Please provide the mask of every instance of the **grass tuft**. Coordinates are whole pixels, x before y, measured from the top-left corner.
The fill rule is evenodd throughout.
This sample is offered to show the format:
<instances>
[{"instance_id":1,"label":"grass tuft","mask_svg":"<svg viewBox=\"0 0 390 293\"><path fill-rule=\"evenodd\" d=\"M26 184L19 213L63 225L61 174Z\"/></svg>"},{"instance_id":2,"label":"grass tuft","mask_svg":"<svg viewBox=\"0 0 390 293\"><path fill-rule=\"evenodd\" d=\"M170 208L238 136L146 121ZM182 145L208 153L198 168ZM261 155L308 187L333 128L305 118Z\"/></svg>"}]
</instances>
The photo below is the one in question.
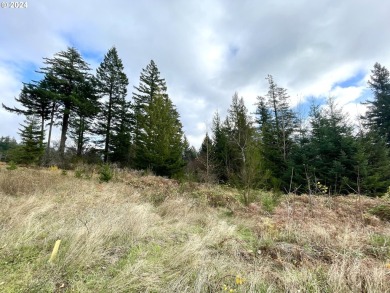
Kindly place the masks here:
<instances>
[{"instance_id":1,"label":"grass tuft","mask_svg":"<svg viewBox=\"0 0 390 293\"><path fill-rule=\"evenodd\" d=\"M380 204L370 209L369 212L374 215L380 218L381 220L390 222L390 205L388 204Z\"/></svg>"}]
</instances>

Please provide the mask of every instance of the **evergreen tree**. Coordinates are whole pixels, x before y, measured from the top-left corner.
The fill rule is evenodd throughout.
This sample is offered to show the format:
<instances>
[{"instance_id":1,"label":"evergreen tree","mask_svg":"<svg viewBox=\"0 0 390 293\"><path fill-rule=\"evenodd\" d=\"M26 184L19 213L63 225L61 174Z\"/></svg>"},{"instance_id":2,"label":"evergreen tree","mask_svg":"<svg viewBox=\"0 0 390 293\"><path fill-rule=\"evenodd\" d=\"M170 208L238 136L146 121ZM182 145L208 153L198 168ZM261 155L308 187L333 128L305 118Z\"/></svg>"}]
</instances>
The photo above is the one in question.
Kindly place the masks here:
<instances>
[{"instance_id":1,"label":"evergreen tree","mask_svg":"<svg viewBox=\"0 0 390 293\"><path fill-rule=\"evenodd\" d=\"M289 97L286 89L279 87L274 81L272 76L268 75L267 79L269 87L266 95L258 97L257 109L256 111L258 128L260 135L260 149L264 168L271 174L272 180L272 187L277 188L279 187L285 189L289 183L289 175L290 155L294 145L293 135L297 128L297 120L296 115L289 106L288 101Z\"/></svg>"},{"instance_id":2,"label":"evergreen tree","mask_svg":"<svg viewBox=\"0 0 390 293\"><path fill-rule=\"evenodd\" d=\"M41 129L40 123L36 116L32 115L26 117L25 123L21 128L19 133L21 137L21 146L19 154L17 159L18 163L27 164L38 164L44 152L44 145L41 143L44 139Z\"/></svg>"},{"instance_id":3,"label":"evergreen tree","mask_svg":"<svg viewBox=\"0 0 390 293\"><path fill-rule=\"evenodd\" d=\"M105 56L103 61L97 70L96 79L98 92L101 98L106 99L101 105L101 112L98 118L98 126L96 130L96 133L103 136L103 140L101 141L104 145L103 156L104 154L104 162L107 162L110 154L116 149L117 153L115 156L117 161L121 157L126 156L123 151L130 143L129 131L124 129L125 127L129 128L130 126L125 122L131 118L127 117L124 117L124 113L128 113L130 109L126 109L126 107L131 105L125 101L127 90L128 80L126 74L123 72L124 68L121 60L118 56L117 50L113 46ZM119 133L115 133L113 129L114 127L118 128L118 124L122 121L126 123L121 130L119 125ZM123 141L120 139L129 139L129 141ZM116 144L112 144L115 139ZM118 151L122 154L118 156Z\"/></svg>"},{"instance_id":4,"label":"evergreen tree","mask_svg":"<svg viewBox=\"0 0 390 293\"><path fill-rule=\"evenodd\" d=\"M387 144L390 145L390 80L389 71L383 66L378 63L377 62L374 66L370 80L368 82L371 89L374 95L374 100L365 102L368 106L367 114L363 117L365 121L365 125L369 127L372 130L377 131L381 136L385 137Z\"/></svg>"},{"instance_id":5,"label":"evergreen tree","mask_svg":"<svg viewBox=\"0 0 390 293\"><path fill-rule=\"evenodd\" d=\"M305 175L300 177L306 177L308 188L316 189L317 181L328 187L330 193L336 194L353 192L356 188L356 173L355 169L358 164L356 159L357 147L352 132L352 128L345 120L341 110L337 108L332 99L328 99L327 107L321 109L317 106L313 106L310 114L311 120L311 129L310 144L306 147L305 158Z\"/></svg>"},{"instance_id":6,"label":"evergreen tree","mask_svg":"<svg viewBox=\"0 0 390 293\"><path fill-rule=\"evenodd\" d=\"M376 196L385 193L390 185L390 163L389 150L386 146L386 139L379 136L377 132L371 131L366 133L361 133L357 140L357 151L355 155L355 159L357 162L355 169L357 186L356 190L359 194L363 193L367 195L372 195Z\"/></svg>"},{"instance_id":7,"label":"evergreen tree","mask_svg":"<svg viewBox=\"0 0 390 293\"><path fill-rule=\"evenodd\" d=\"M57 100L58 98L56 91L52 86L51 80L52 76L50 74L46 74L43 79L40 83L40 91L44 93L49 101L50 102L49 107L49 114L47 118L49 121L48 125L49 125L47 144L46 148L47 154L48 154L50 150L52 131L53 127L58 118L58 114L59 104Z\"/></svg>"},{"instance_id":8,"label":"evergreen tree","mask_svg":"<svg viewBox=\"0 0 390 293\"><path fill-rule=\"evenodd\" d=\"M183 159L187 164L192 161L196 159L197 155L197 152L195 148L189 144L187 137L184 134L183 148L184 150L183 155Z\"/></svg>"},{"instance_id":9,"label":"evergreen tree","mask_svg":"<svg viewBox=\"0 0 390 293\"><path fill-rule=\"evenodd\" d=\"M213 157L213 143L207 131L205 136L198 152L196 160L197 164L196 165L196 172L198 179L202 182L212 183L216 181L215 167Z\"/></svg>"},{"instance_id":10,"label":"evergreen tree","mask_svg":"<svg viewBox=\"0 0 390 293\"><path fill-rule=\"evenodd\" d=\"M271 112L266 103L265 97L258 97L258 100L256 114L258 115L256 121L258 125L258 130L260 137L260 144L259 151L261 155L263 163L263 167L267 170L269 174L272 178L273 183L269 187L275 187L280 186L281 166L285 166L283 160L279 147L278 140L278 136L272 116Z\"/></svg>"},{"instance_id":11,"label":"evergreen tree","mask_svg":"<svg viewBox=\"0 0 390 293\"><path fill-rule=\"evenodd\" d=\"M8 162L9 160L9 153L18 146L18 144L15 139L8 136L5 137L1 136L0 139L0 161L4 161Z\"/></svg>"},{"instance_id":12,"label":"evergreen tree","mask_svg":"<svg viewBox=\"0 0 390 293\"><path fill-rule=\"evenodd\" d=\"M303 192L303 191L311 193L311 186L314 181L310 183L310 179L308 171L309 158L312 157L311 149L310 144L310 135L308 127L303 127L302 120L298 131L298 135L296 137L295 143L292 148L291 153L291 157L289 161L290 179L289 183L288 188L286 186L286 192Z\"/></svg>"},{"instance_id":13,"label":"evergreen tree","mask_svg":"<svg viewBox=\"0 0 390 293\"><path fill-rule=\"evenodd\" d=\"M117 113L115 114L116 118L112 126L112 130L113 134L111 143L108 145L112 148L111 158L111 162L119 162L122 167L131 165L131 157L132 137L132 133L134 122L133 115L131 111L131 103L126 101L125 99L122 99Z\"/></svg>"},{"instance_id":14,"label":"evergreen tree","mask_svg":"<svg viewBox=\"0 0 390 293\"><path fill-rule=\"evenodd\" d=\"M30 83L24 84L21 92L19 98L15 98L16 101L22 105L25 109L7 107L6 105L2 104L3 108L4 108L8 111L15 113L19 115L21 114L29 116L33 115L40 118L41 132L41 136L43 139L44 131L45 121L49 119L51 113L52 97L49 91L46 90L44 81L37 83ZM41 145L43 145L43 141L41 141Z\"/></svg>"},{"instance_id":15,"label":"evergreen tree","mask_svg":"<svg viewBox=\"0 0 390 293\"><path fill-rule=\"evenodd\" d=\"M236 184L242 185L246 182L247 172L246 166L247 160L246 156L248 147L253 139L254 131L251 120L247 113L243 98L238 98L238 94L236 93L232 96L232 101L229 111L228 109L227 126L227 130L229 134L230 154L232 162L230 178L232 181L236 181Z\"/></svg>"},{"instance_id":16,"label":"evergreen tree","mask_svg":"<svg viewBox=\"0 0 390 293\"><path fill-rule=\"evenodd\" d=\"M198 180L199 182L199 177L197 173L198 172L197 151L194 146L190 146L190 144L187 139L185 135L184 137L183 146L184 151L183 154L183 160L185 165L184 168L184 174L187 180Z\"/></svg>"},{"instance_id":17,"label":"evergreen tree","mask_svg":"<svg viewBox=\"0 0 390 293\"><path fill-rule=\"evenodd\" d=\"M82 89L85 84L85 82L91 78L88 72L90 69L87 63L83 59L78 51L74 48L69 48L65 51L58 52L53 58L44 58L47 67L41 69L41 73L44 73L47 82L47 86L51 89L52 93L56 95L57 99L59 113L61 117L61 135L59 149L60 155L63 157L65 149L65 145L72 112L80 105L81 93L83 93Z\"/></svg>"},{"instance_id":18,"label":"evergreen tree","mask_svg":"<svg viewBox=\"0 0 390 293\"><path fill-rule=\"evenodd\" d=\"M166 93L166 84L164 79L160 78L160 74L156 65L152 60L150 63L141 73L139 86L135 88L137 92L133 93L134 104L135 128L135 136L134 140L135 148L135 159L136 167L143 169L151 168L157 175L170 176L180 172L184 164L182 155L184 150L183 147L183 137L182 126L179 120L179 114Z\"/></svg>"},{"instance_id":19,"label":"evergreen tree","mask_svg":"<svg viewBox=\"0 0 390 293\"><path fill-rule=\"evenodd\" d=\"M99 112L97 97L93 84L90 80L85 80L77 89L77 96L78 98L75 102L75 106L70 116L70 124L69 122L70 130L70 136L73 140L76 146L76 156L81 157L85 149L87 144L90 140L88 134L92 133L92 129L93 121L96 117Z\"/></svg>"},{"instance_id":20,"label":"evergreen tree","mask_svg":"<svg viewBox=\"0 0 390 293\"><path fill-rule=\"evenodd\" d=\"M212 153L213 161L215 165L215 172L219 182L227 183L229 178L229 174L231 174L232 162L230 147L229 142L229 135L228 131L227 122L223 123L222 122L218 113L216 113L213 118L212 131L213 132L212 137L213 142Z\"/></svg>"}]
</instances>

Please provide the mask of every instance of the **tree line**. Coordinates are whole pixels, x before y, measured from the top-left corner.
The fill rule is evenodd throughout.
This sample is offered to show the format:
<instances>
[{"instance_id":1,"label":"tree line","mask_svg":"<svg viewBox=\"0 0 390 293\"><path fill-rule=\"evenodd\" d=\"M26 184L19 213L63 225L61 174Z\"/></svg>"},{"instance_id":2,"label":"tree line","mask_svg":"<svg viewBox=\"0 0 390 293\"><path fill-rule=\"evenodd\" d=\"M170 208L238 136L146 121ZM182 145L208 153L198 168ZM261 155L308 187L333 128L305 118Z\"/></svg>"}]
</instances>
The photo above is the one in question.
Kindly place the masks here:
<instances>
[{"instance_id":1,"label":"tree line","mask_svg":"<svg viewBox=\"0 0 390 293\"><path fill-rule=\"evenodd\" d=\"M157 66L153 60L141 72L139 86L134 88L132 102L127 99L128 78L124 72L124 67L115 47L109 50L93 76L89 66L75 48L69 48L56 54L53 58L44 58L45 67L37 71L43 75L42 80L24 84L20 94L16 100L22 107L9 107L3 104L5 110L26 116L26 120L20 129L21 145L14 157L17 162L26 164L63 165L67 163L67 137L71 138L74 146L72 156L78 160L89 156L98 161L117 163L122 166L144 169L149 169L157 175L172 176L180 172L184 165L182 153L186 142L177 110L168 96L165 79L161 78ZM60 126L61 134L55 163L50 155L53 151L51 141L53 126Z\"/></svg>"},{"instance_id":2,"label":"tree line","mask_svg":"<svg viewBox=\"0 0 390 293\"><path fill-rule=\"evenodd\" d=\"M365 102L368 110L365 115L359 118L358 131L344 116L341 110L330 97L324 106L312 104L308 119L301 118L289 105L289 96L286 89L278 86L271 74L266 78L268 82L268 91L257 98L256 111L250 116L242 98L236 93L233 97L226 119L222 119L218 113L214 115L211 132L206 134L196 159L188 169L197 178L206 181L212 181L237 186L248 192L244 194L248 200L250 190L258 188L287 192L318 194L345 194L352 193L372 195L381 195L390 187L390 159L389 155L390 139L390 86L389 71L378 63L375 63L368 85L372 91L372 99Z\"/></svg>"},{"instance_id":3,"label":"tree line","mask_svg":"<svg viewBox=\"0 0 390 293\"><path fill-rule=\"evenodd\" d=\"M2 106L7 110L27 117L19 130L22 142L16 147L13 139L1 137L0 144L4 150L15 149L13 155L6 158L25 164L64 165L70 159L91 162L112 162L124 167L139 169L149 169L157 175L186 178L190 180L233 185L245 191L247 201L251 190L260 188L278 191L315 194L321 193L334 194L363 193L371 195L379 195L385 192L390 185L390 84L389 71L379 63L375 63L368 85L372 91L372 99L365 102L368 110L359 120L358 130L345 118L333 99L329 98L325 106L312 105L308 118L303 119L290 107L288 90L276 84L273 76L267 75L268 91L257 98L255 113L249 113L242 98L235 92L226 118L214 113L211 132L207 132L199 151L190 146L183 132L179 114L168 95L166 83L153 60L141 72L138 86L134 86L131 100L127 98L128 80L115 46L107 52L94 75L76 48L69 48L56 54L51 58L44 58L45 67L41 68L42 80L24 84L17 101L23 108ZM52 146L51 138L54 125L62 129L58 147ZM73 141L72 148L66 142L68 137Z\"/></svg>"}]
</instances>

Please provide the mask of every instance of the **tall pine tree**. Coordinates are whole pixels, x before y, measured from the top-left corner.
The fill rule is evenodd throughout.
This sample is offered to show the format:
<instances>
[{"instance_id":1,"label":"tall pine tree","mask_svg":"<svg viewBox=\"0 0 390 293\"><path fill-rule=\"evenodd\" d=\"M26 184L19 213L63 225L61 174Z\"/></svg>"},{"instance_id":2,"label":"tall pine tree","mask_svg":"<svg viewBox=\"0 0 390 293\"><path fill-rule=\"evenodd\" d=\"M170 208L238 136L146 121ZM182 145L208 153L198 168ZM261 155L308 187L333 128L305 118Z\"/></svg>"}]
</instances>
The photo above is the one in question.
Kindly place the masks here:
<instances>
[{"instance_id":1,"label":"tall pine tree","mask_svg":"<svg viewBox=\"0 0 390 293\"><path fill-rule=\"evenodd\" d=\"M124 152L125 146L130 144L131 137L129 137L129 130L124 131L124 127L130 128L128 121L132 119L129 116L130 108L130 104L126 102L125 98L127 93L128 78L124 72L124 67L115 47L113 47L106 54L103 61L98 68L96 76L98 94L103 100L101 103L101 111L98 117L97 127L95 132L103 137L102 142L104 146L103 152L104 162L108 161L110 156L116 148L115 160L119 160L119 157L125 156ZM120 156L117 152L122 153ZM129 141L122 141L125 139Z\"/></svg>"},{"instance_id":2,"label":"tall pine tree","mask_svg":"<svg viewBox=\"0 0 390 293\"><path fill-rule=\"evenodd\" d=\"M222 122L218 112L214 116L212 126L212 138L213 142L212 155L213 162L215 165L215 172L219 182L224 183L228 182L232 167L233 163L231 151L231 147L229 143L229 133L226 120L225 123Z\"/></svg>"},{"instance_id":3,"label":"tall pine tree","mask_svg":"<svg viewBox=\"0 0 390 293\"><path fill-rule=\"evenodd\" d=\"M44 138L41 128L40 122L37 116L31 115L26 116L25 124L21 128L19 133L21 137L21 147L17 156L18 163L27 164L39 164L41 158L44 152L44 146L42 142Z\"/></svg>"},{"instance_id":4,"label":"tall pine tree","mask_svg":"<svg viewBox=\"0 0 390 293\"><path fill-rule=\"evenodd\" d=\"M355 140L352 133L353 128L348 123L345 119L341 109L337 108L333 99L329 99L326 106L321 109L317 106L313 106L310 115L311 130L310 141L307 146L305 156L306 158L304 163L306 167L305 172L305 177L309 187L315 189L318 182L329 187L329 192L334 194L349 193L356 189L356 173L355 168L358 164L356 157L357 148Z\"/></svg>"},{"instance_id":5,"label":"tall pine tree","mask_svg":"<svg viewBox=\"0 0 390 293\"><path fill-rule=\"evenodd\" d=\"M246 166L247 162L247 151L253 139L254 129L252 126L252 122L249 117L247 111L243 98L239 98L237 93L235 93L232 98L232 103L231 103L226 122L227 130L229 134L230 156L232 161L230 179L240 185L244 184L246 180L247 174Z\"/></svg>"},{"instance_id":6,"label":"tall pine tree","mask_svg":"<svg viewBox=\"0 0 390 293\"><path fill-rule=\"evenodd\" d=\"M44 63L48 66L41 69L41 73L45 74L47 85L56 96L61 118L61 133L59 149L60 155L63 157L65 150L66 141L72 113L80 104L82 97L83 90L81 89L85 86L85 82L91 78L90 74L88 73L90 69L88 64L83 59L78 51L74 48L67 48L67 50L59 52L52 58L44 58Z\"/></svg>"},{"instance_id":7,"label":"tall pine tree","mask_svg":"<svg viewBox=\"0 0 390 293\"><path fill-rule=\"evenodd\" d=\"M179 115L166 92L167 89L165 80L161 78L157 67L153 60L149 64L141 73L140 83L133 95L134 102L135 130L135 136L134 140L135 150L135 159L136 167L143 169L149 168L158 175L167 176L172 176L182 171L184 164L182 155L184 151L182 126L179 119Z\"/></svg>"},{"instance_id":8,"label":"tall pine tree","mask_svg":"<svg viewBox=\"0 0 390 293\"><path fill-rule=\"evenodd\" d=\"M16 108L17 107L12 108L2 104L3 108L4 108L8 111L15 113L19 115L22 114L28 116L34 116L39 117L40 121L41 130L41 138L45 137L44 136L45 128L45 121L49 119L50 117L53 99L53 97L50 92L45 89L45 85L44 81L36 83L30 83L24 84L21 92L18 98L14 99L24 107L24 109ZM43 139L40 144L43 145Z\"/></svg>"},{"instance_id":9,"label":"tall pine tree","mask_svg":"<svg viewBox=\"0 0 390 293\"><path fill-rule=\"evenodd\" d=\"M75 107L70 116L70 136L73 140L75 144L76 148L76 156L81 157L85 149L87 144L90 140L89 136L92 132L93 128L92 127L93 122L99 112L98 97L94 88L92 81L87 79L77 88L77 96L78 98L75 102Z\"/></svg>"},{"instance_id":10,"label":"tall pine tree","mask_svg":"<svg viewBox=\"0 0 390 293\"><path fill-rule=\"evenodd\" d=\"M380 136L385 137L385 138L389 147L390 145L390 78L389 71L383 66L382 66L377 62L374 66L370 80L368 82L371 89L374 95L374 99L365 103L368 105L368 109L364 117L365 123L370 129L378 132Z\"/></svg>"},{"instance_id":11,"label":"tall pine tree","mask_svg":"<svg viewBox=\"0 0 390 293\"><path fill-rule=\"evenodd\" d=\"M268 75L267 79L268 83L268 91L266 95L258 97L258 100L256 113L257 117L256 122L257 122L260 135L260 150L265 167L272 176L272 187L285 189L289 183L289 169L290 155L294 144L293 135L297 127L297 120L296 115L291 109L288 102L289 98L287 90L278 86L274 81L272 76Z\"/></svg>"},{"instance_id":12,"label":"tall pine tree","mask_svg":"<svg viewBox=\"0 0 390 293\"><path fill-rule=\"evenodd\" d=\"M119 163L122 167L127 166L131 166L132 136L133 127L134 123L133 114L131 111L131 103L122 99L117 112L116 114L117 118L112 125L112 129L113 133L111 144L112 150L111 157L111 161Z\"/></svg>"}]
</instances>

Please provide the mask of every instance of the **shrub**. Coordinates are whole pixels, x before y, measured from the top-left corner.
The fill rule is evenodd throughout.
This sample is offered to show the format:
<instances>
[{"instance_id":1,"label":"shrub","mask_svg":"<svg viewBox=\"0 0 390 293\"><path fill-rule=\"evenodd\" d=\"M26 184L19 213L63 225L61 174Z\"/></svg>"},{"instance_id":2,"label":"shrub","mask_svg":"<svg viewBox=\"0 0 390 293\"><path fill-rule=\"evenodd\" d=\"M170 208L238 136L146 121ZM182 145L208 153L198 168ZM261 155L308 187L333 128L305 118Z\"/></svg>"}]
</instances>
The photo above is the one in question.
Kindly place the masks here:
<instances>
[{"instance_id":1,"label":"shrub","mask_svg":"<svg viewBox=\"0 0 390 293\"><path fill-rule=\"evenodd\" d=\"M383 198L387 200L390 200L390 186L389 186L386 193L384 194Z\"/></svg>"},{"instance_id":2,"label":"shrub","mask_svg":"<svg viewBox=\"0 0 390 293\"><path fill-rule=\"evenodd\" d=\"M272 213L276 206L278 206L278 205L280 201L280 195L279 195L275 193L263 193L260 198L261 204L263 208L266 212Z\"/></svg>"},{"instance_id":3,"label":"shrub","mask_svg":"<svg viewBox=\"0 0 390 293\"><path fill-rule=\"evenodd\" d=\"M162 203L164 202L167 197L167 193L165 192L156 192L151 194L150 199L154 206L158 206Z\"/></svg>"},{"instance_id":4,"label":"shrub","mask_svg":"<svg viewBox=\"0 0 390 293\"><path fill-rule=\"evenodd\" d=\"M390 236L378 233L375 233L371 235L369 242L371 246L372 247L368 247L367 252L372 255L380 259L385 259L389 257L390 257Z\"/></svg>"},{"instance_id":5,"label":"shrub","mask_svg":"<svg viewBox=\"0 0 390 293\"><path fill-rule=\"evenodd\" d=\"M386 221L390 221L390 205L382 204L381 204L370 209L369 212L370 213L378 217L382 220Z\"/></svg>"},{"instance_id":6,"label":"shrub","mask_svg":"<svg viewBox=\"0 0 390 293\"><path fill-rule=\"evenodd\" d=\"M9 170L16 170L17 168L17 166L14 161L10 161L8 166L6 167L8 171Z\"/></svg>"},{"instance_id":7,"label":"shrub","mask_svg":"<svg viewBox=\"0 0 390 293\"><path fill-rule=\"evenodd\" d=\"M75 173L74 173L76 178L82 178L83 176L83 170L78 168L76 170L75 168Z\"/></svg>"},{"instance_id":8,"label":"shrub","mask_svg":"<svg viewBox=\"0 0 390 293\"><path fill-rule=\"evenodd\" d=\"M76 168L74 173L75 177L80 179L82 178L87 179L91 179L93 175L94 171L92 166L84 164L79 164Z\"/></svg>"},{"instance_id":9,"label":"shrub","mask_svg":"<svg viewBox=\"0 0 390 293\"><path fill-rule=\"evenodd\" d=\"M113 178L114 174L113 170L112 169L109 164L105 164L101 166L99 173L99 178L101 182L108 182Z\"/></svg>"},{"instance_id":10,"label":"shrub","mask_svg":"<svg viewBox=\"0 0 390 293\"><path fill-rule=\"evenodd\" d=\"M52 165L48 167L48 170L52 172L57 172L59 169L57 165Z\"/></svg>"}]
</instances>

